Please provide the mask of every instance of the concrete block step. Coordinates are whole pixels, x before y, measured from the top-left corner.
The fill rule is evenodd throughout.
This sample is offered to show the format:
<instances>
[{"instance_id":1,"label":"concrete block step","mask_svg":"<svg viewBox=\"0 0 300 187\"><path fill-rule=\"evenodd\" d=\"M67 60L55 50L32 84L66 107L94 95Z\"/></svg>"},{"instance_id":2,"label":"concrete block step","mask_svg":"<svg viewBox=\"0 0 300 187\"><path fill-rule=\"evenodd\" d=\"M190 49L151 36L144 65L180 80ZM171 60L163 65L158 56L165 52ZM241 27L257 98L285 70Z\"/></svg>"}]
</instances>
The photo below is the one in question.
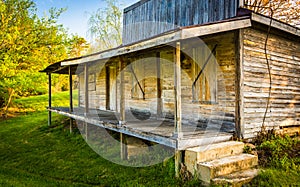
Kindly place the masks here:
<instances>
[{"instance_id":1,"label":"concrete block step","mask_svg":"<svg viewBox=\"0 0 300 187\"><path fill-rule=\"evenodd\" d=\"M193 174L194 174L197 168L197 163L209 161L226 157L241 154L243 153L244 143L240 142L232 141L227 141L229 142L224 142L201 146L196 147L187 149L185 152L185 165L187 166L187 170Z\"/></svg>"},{"instance_id":2,"label":"concrete block step","mask_svg":"<svg viewBox=\"0 0 300 187\"><path fill-rule=\"evenodd\" d=\"M258 157L254 155L246 154L239 154L241 155L236 155L222 158L214 160L207 162L201 162L197 164L197 174L201 180L207 183L210 183L211 179L221 176L227 175L235 172L244 170L252 168L258 165Z\"/></svg>"},{"instance_id":3,"label":"concrete block step","mask_svg":"<svg viewBox=\"0 0 300 187\"><path fill-rule=\"evenodd\" d=\"M250 169L233 173L225 176L222 176L212 179L212 184L220 186L228 186L237 187L241 187L245 184L249 183L254 178L258 175L259 170L255 168L251 169Z\"/></svg>"}]
</instances>

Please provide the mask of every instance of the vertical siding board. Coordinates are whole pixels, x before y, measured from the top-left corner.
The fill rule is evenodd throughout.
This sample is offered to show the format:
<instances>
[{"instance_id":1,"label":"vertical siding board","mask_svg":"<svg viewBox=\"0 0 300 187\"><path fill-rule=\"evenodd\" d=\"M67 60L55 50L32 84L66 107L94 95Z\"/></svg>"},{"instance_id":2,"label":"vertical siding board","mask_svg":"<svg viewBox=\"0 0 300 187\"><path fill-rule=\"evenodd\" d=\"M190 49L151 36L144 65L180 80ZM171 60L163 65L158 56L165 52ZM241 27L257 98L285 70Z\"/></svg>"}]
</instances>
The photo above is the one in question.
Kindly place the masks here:
<instances>
[{"instance_id":1,"label":"vertical siding board","mask_svg":"<svg viewBox=\"0 0 300 187\"><path fill-rule=\"evenodd\" d=\"M217 19L221 20L225 19L224 14L225 6L224 5L224 1L226 0L219 0L218 10L219 16L219 18Z\"/></svg>"},{"instance_id":2,"label":"vertical siding board","mask_svg":"<svg viewBox=\"0 0 300 187\"><path fill-rule=\"evenodd\" d=\"M127 44L142 40L173 29L178 26L188 26L223 20L235 16L238 5L238 0L150 0L140 1L138 5L128 9L124 13L123 44Z\"/></svg>"},{"instance_id":3,"label":"vertical siding board","mask_svg":"<svg viewBox=\"0 0 300 187\"><path fill-rule=\"evenodd\" d=\"M175 0L175 19L174 17L176 27L178 27L180 25L179 16L180 16L179 12L180 4L180 0Z\"/></svg>"}]
</instances>

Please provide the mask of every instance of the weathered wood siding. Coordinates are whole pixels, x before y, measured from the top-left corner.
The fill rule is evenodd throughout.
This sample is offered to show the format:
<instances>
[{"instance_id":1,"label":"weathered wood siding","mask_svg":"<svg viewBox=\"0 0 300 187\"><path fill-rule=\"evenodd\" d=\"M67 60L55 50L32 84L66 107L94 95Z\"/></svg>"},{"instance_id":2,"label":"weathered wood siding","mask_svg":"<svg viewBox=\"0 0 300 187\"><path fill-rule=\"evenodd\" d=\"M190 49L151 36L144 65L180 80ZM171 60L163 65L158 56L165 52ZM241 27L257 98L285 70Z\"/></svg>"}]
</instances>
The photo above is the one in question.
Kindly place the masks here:
<instances>
[{"instance_id":1,"label":"weathered wood siding","mask_svg":"<svg viewBox=\"0 0 300 187\"><path fill-rule=\"evenodd\" d=\"M269 61L272 79L272 92L270 101L270 105L265 122L267 129L278 129L287 126L300 125L300 86L299 82L300 68L300 43L275 35L270 35L267 47ZM253 29L246 29L243 34L244 38L244 60L243 64L244 78L244 126L245 130L244 135L245 138L253 138L261 129L268 96L269 84L269 78L264 48L267 33Z\"/></svg>"},{"instance_id":2,"label":"weathered wood siding","mask_svg":"<svg viewBox=\"0 0 300 187\"><path fill-rule=\"evenodd\" d=\"M98 62L88 68L89 74L89 76L95 76L95 83L89 82L89 91L88 89L89 95L89 108L96 109L101 109L105 110L106 108L106 84L105 80L106 75L105 66L105 62ZM79 92L79 106L81 107L85 107L85 99L84 78L84 73L80 73L82 74L79 74L80 87ZM97 86L94 89L94 84Z\"/></svg>"},{"instance_id":3,"label":"weathered wood siding","mask_svg":"<svg viewBox=\"0 0 300 187\"><path fill-rule=\"evenodd\" d=\"M124 10L123 31L123 44L128 44L154 36L174 29L178 27L185 26L195 25L222 20L236 16L239 0L143 0L129 7Z\"/></svg>"}]
</instances>

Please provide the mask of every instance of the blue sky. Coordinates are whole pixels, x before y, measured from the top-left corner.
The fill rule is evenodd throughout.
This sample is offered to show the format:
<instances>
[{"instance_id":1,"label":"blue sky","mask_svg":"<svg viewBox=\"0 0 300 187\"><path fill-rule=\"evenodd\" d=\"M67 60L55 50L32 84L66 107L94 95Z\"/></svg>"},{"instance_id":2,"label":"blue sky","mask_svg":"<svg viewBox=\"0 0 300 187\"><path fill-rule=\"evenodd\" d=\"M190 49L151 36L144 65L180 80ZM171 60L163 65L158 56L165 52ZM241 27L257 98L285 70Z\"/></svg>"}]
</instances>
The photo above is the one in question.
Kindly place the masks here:
<instances>
[{"instance_id":1,"label":"blue sky","mask_svg":"<svg viewBox=\"0 0 300 187\"><path fill-rule=\"evenodd\" d=\"M87 33L88 27L88 17L89 19L91 13L95 12L96 10L100 8L104 8L106 5L104 0L34 0L37 6L38 10L38 13L41 17L45 12L46 14L51 7L62 8L67 8L67 11L62 14L59 20L59 23L63 24L65 28L69 28L69 33L76 33L80 36L84 37L89 40ZM138 1L139 0L121 0L119 1L122 5L122 8L126 7Z\"/></svg>"}]
</instances>

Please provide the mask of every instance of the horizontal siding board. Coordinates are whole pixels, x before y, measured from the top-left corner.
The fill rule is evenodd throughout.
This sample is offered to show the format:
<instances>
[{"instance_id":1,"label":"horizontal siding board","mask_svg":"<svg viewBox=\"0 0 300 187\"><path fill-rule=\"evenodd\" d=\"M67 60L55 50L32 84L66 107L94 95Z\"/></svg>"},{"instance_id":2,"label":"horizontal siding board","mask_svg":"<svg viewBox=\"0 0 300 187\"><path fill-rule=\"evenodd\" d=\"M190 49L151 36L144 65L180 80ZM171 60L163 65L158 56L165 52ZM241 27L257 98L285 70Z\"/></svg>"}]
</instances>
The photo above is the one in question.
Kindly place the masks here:
<instances>
[{"instance_id":1,"label":"horizontal siding board","mask_svg":"<svg viewBox=\"0 0 300 187\"><path fill-rule=\"evenodd\" d=\"M300 125L300 100L300 87L299 83L300 79L300 57L299 59L300 44L296 42L277 35L271 35L268 41L267 50L270 65L272 80L272 88L270 100L270 106L266 117L266 121L265 125L267 130L269 129ZM266 109L269 87L269 79L267 65L265 55L264 42L266 38L266 33L253 29L246 29L244 37L244 106L245 138L253 138L261 129L264 114Z\"/></svg>"}]
</instances>

